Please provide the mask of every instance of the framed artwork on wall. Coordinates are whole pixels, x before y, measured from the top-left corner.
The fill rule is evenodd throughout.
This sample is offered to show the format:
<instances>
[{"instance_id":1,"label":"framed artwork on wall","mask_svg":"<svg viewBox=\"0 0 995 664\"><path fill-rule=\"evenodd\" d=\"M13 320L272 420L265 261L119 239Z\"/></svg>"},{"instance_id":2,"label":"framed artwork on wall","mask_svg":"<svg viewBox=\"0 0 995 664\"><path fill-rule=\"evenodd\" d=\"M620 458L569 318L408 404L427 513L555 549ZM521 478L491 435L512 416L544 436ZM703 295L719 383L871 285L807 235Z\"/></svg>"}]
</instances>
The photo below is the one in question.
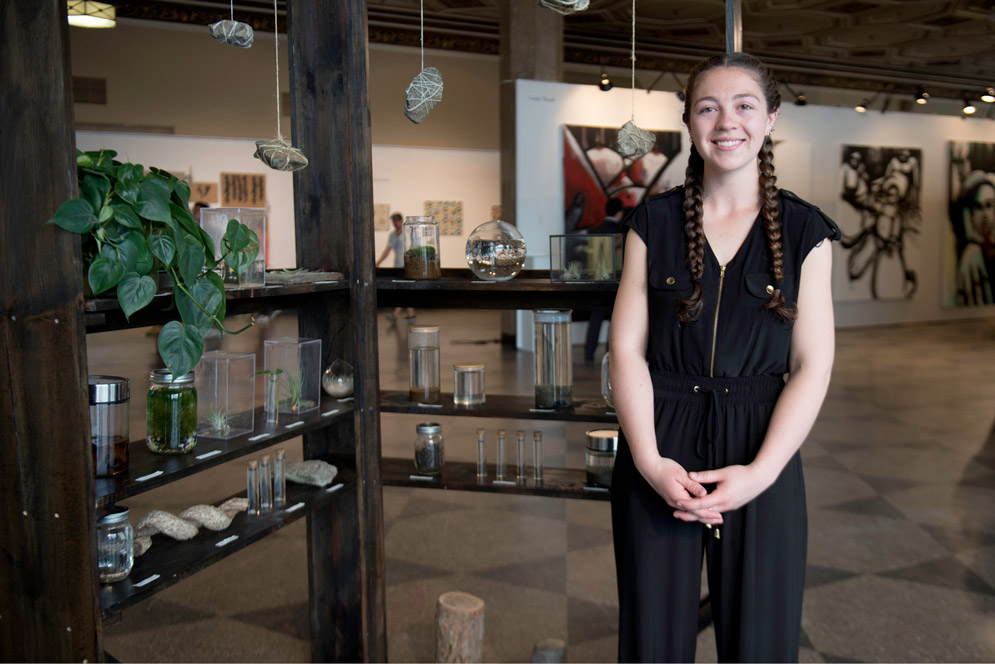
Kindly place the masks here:
<instances>
[{"instance_id":1,"label":"framed artwork on wall","mask_svg":"<svg viewBox=\"0 0 995 664\"><path fill-rule=\"evenodd\" d=\"M950 141L949 146L949 223L947 227L945 247L944 304L948 306L974 306L995 304L995 143L965 142Z\"/></svg>"},{"instance_id":2,"label":"framed artwork on wall","mask_svg":"<svg viewBox=\"0 0 995 664\"><path fill-rule=\"evenodd\" d=\"M463 223L463 201L432 201L428 200L424 202L424 215L434 217L439 226L439 231L440 235L462 235Z\"/></svg>"}]
</instances>

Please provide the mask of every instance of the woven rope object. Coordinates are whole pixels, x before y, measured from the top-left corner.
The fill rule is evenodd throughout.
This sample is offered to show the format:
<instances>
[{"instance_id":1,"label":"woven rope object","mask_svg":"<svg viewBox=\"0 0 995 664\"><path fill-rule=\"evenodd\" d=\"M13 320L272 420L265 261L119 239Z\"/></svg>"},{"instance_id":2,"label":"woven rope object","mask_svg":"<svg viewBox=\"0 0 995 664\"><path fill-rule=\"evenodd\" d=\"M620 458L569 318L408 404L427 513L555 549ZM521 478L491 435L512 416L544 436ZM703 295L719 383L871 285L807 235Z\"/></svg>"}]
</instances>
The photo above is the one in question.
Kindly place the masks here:
<instances>
[{"instance_id":1,"label":"woven rope object","mask_svg":"<svg viewBox=\"0 0 995 664\"><path fill-rule=\"evenodd\" d=\"M256 141L257 148L254 155L271 168L281 171L297 171L307 166L309 162L303 152L286 142L282 137L266 141Z\"/></svg>"},{"instance_id":2,"label":"woven rope object","mask_svg":"<svg viewBox=\"0 0 995 664\"><path fill-rule=\"evenodd\" d=\"M248 48L252 46L254 36L254 32L251 26L245 23L231 20L222 20L208 26L211 34L216 40L225 44L241 48Z\"/></svg>"},{"instance_id":3,"label":"woven rope object","mask_svg":"<svg viewBox=\"0 0 995 664\"><path fill-rule=\"evenodd\" d=\"M656 136L652 133L639 128L630 120L618 132L617 142L618 152L622 155L626 157L642 155L650 151L656 142Z\"/></svg>"},{"instance_id":4,"label":"woven rope object","mask_svg":"<svg viewBox=\"0 0 995 664\"><path fill-rule=\"evenodd\" d=\"M589 6L589 0L539 0L539 4L562 15L568 15L587 10Z\"/></svg>"},{"instance_id":5,"label":"woven rope object","mask_svg":"<svg viewBox=\"0 0 995 664\"><path fill-rule=\"evenodd\" d=\"M404 114L415 123L421 123L428 115L435 105L441 101L443 92L443 79L440 71L434 67L429 67L423 69L418 75L414 77L406 90Z\"/></svg>"}]
</instances>

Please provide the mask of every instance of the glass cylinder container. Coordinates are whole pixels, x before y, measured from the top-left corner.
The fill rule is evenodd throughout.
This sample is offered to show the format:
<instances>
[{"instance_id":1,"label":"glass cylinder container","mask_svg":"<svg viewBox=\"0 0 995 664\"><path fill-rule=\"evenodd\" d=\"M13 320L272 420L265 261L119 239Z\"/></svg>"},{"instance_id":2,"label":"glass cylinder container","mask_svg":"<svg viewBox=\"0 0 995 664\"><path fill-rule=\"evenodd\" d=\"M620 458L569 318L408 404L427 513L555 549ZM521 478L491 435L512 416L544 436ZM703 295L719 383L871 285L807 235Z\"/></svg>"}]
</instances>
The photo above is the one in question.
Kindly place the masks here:
<instances>
[{"instance_id":1,"label":"glass cylinder container","mask_svg":"<svg viewBox=\"0 0 995 664\"><path fill-rule=\"evenodd\" d=\"M439 326L415 326L408 328L409 367L409 399L414 402L423 403L438 403L440 399L440 353Z\"/></svg>"},{"instance_id":2,"label":"glass cylinder container","mask_svg":"<svg viewBox=\"0 0 995 664\"><path fill-rule=\"evenodd\" d=\"M469 236L465 248L465 253L468 266L479 279L490 281L505 281L513 278L520 272L525 262L527 250L523 234L513 225L497 219L480 224Z\"/></svg>"},{"instance_id":3,"label":"glass cylinder container","mask_svg":"<svg viewBox=\"0 0 995 664\"><path fill-rule=\"evenodd\" d=\"M496 460L496 481L506 481L506 466L505 451L506 431L502 429L496 432L497 441Z\"/></svg>"},{"instance_id":4,"label":"glass cylinder container","mask_svg":"<svg viewBox=\"0 0 995 664\"><path fill-rule=\"evenodd\" d=\"M273 509L273 484L272 469L269 455L263 455L260 462L259 469L259 494L260 498L259 503L260 511L268 511Z\"/></svg>"},{"instance_id":5,"label":"glass cylinder container","mask_svg":"<svg viewBox=\"0 0 995 664\"><path fill-rule=\"evenodd\" d=\"M408 279L439 279L441 274L439 227L434 217L430 216L420 216L418 217L407 217L402 227L404 250L404 276Z\"/></svg>"},{"instance_id":6,"label":"glass cylinder container","mask_svg":"<svg viewBox=\"0 0 995 664\"><path fill-rule=\"evenodd\" d=\"M485 429L477 429L477 481L480 483L486 480L487 472L485 448Z\"/></svg>"},{"instance_id":7,"label":"glass cylinder container","mask_svg":"<svg viewBox=\"0 0 995 664\"><path fill-rule=\"evenodd\" d=\"M127 378L112 376L88 376L88 384L91 448L93 456L94 472L96 477L109 476L125 471L128 467L129 411L130 384Z\"/></svg>"},{"instance_id":8,"label":"glass cylinder container","mask_svg":"<svg viewBox=\"0 0 995 664\"><path fill-rule=\"evenodd\" d=\"M100 583L113 583L127 577L133 567L134 551L134 538L133 529L129 521L130 512L128 508L120 506L110 506L106 514L97 520L98 572Z\"/></svg>"},{"instance_id":9,"label":"glass cylinder container","mask_svg":"<svg viewBox=\"0 0 995 664\"><path fill-rule=\"evenodd\" d=\"M197 393L194 383L194 372L189 372L182 376L176 377L167 369L157 369L150 374L150 384L147 400L147 431L146 440L147 446L152 452L167 454L187 453L196 446L197 414Z\"/></svg>"},{"instance_id":10,"label":"glass cylinder container","mask_svg":"<svg viewBox=\"0 0 995 664\"><path fill-rule=\"evenodd\" d=\"M484 404L486 399L485 392L485 366L481 364L454 364L453 368L454 374L454 404L462 406L474 406Z\"/></svg>"},{"instance_id":11,"label":"glass cylinder container","mask_svg":"<svg viewBox=\"0 0 995 664\"><path fill-rule=\"evenodd\" d=\"M534 460L533 475L534 479L537 483L541 483L543 479L543 449L542 432L538 431L533 433L534 451Z\"/></svg>"},{"instance_id":12,"label":"glass cylinder container","mask_svg":"<svg viewBox=\"0 0 995 664\"><path fill-rule=\"evenodd\" d=\"M602 361L601 374L601 387L603 400L608 408L614 410L614 406L611 382L610 379L610 352L606 352Z\"/></svg>"},{"instance_id":13,"label":"glass cylinder container","mask_svg":"<svg viewBox=\"0 0 995 664\"><path fill-rule=\"evenodd\" d=\"M286 464L285 451L282 449L277 449L275 453L275 460L273 474L273 493L274 505L279 506L285 504L286 500L286 479L285 470Z\"/></svg>"},{"instance_id":14,"label":"glass cylinder container","mask_svg":"<svg viewBox=\"0 0 995 664\"><path fill-rule=\"evenodd\" d=\"M525 448L525 431L520 430L516 432L517 442L517 470L516 479L519 484L525 484L527 478L526 475Z\"/></svg>"},{"instance_id":15,"label":"glass cylinder container","mask_svg":"<svg viewBox=\"0 0 995 664\"><path fill-rule=\"evenodd\" d=\"M618 442L618 430L608 429L599 429L586 431L587 448L585 455L587 479L589 483L607 488L611 487L611 478Z\"/></svg>"},{"instance_id":16,"label":"glass cylinder container","mask_svg":"<svg viewBox=\"0 0 995 664\"><path fill-rule=\"evenodd\" d=\"M571 310L545 309L534 311L534 344L536 364L535 396L537 408L554 409L570 407L572 402L571 319Z\"/></svg>"},{"instance_id":17,"label":"glass cylinder container","mask_svg":"<svg viewBox=\"0 0 995 664\"><path fill-rule=\"evenodd\" d=\"M444 460L444 442L440 425L433 422L417 424L414 450L415 464L417 472L423 475L435 475L441 473Z\"/></svg>"},{"instance_id":18,"label":"glass cylinder container","mask_svg":"<svg viewBox=\"0 0 995 664\"><path fill-rule=\"evenodd\" d=\"M278 423L279 403L279 375L271 372L263 372L263 408L267 424L275 425Z\"/></svg>"},{"instance_id":19,"label":"glass cylinder container","mask_svg":"<svg viewBox=\"0 0 995 664\"><path fill-rule=\"evenodd\" d=\"M247 501L247 515L255 515L259 514L260 508L260 491L258 465L257 460L250 460L247 466L247 491L246 495Z\"/></svg>"}]
</instances>

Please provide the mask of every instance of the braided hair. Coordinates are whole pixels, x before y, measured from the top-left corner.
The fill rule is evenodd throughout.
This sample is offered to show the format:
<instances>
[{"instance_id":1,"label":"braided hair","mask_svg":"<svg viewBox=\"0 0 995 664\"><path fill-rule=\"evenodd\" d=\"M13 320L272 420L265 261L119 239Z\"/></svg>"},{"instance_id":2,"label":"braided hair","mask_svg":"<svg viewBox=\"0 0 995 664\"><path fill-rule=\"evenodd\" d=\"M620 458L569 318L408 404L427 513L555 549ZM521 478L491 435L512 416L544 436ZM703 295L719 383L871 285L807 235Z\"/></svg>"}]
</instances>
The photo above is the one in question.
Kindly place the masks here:
<instances>
[{"instance_id":1,"label":"braided hair","mask_svg":"<svg viewBox=\"0 0 995 664\"><path fill-rule=\"evenodd\" d=\"M683 206L687 244L686 264L694 285L692 295L679 301L678 321L684 323L696 320L702 309L702 293L701 280L703 276L705 238L703 228L703 179L704 162L696 147L692 143L686 174ZM774 282L774 289L763 308L772 311L782 322L794 321L798 312L785 302L781 289L784 276L778 193L773 163L773 143L768 135L764 140L758 155L758 167L761 198L761 209L769 256L769 269ZM779 109L781 100L775 81L767 68L755 57L742 53L714 56L698 64L689 77L684 99L683 121L688 126L695 88L700 77L706 72L719 67L736 67L744 69L753 75L763 91L768 113Z\"/></svg>"}]
</instances>

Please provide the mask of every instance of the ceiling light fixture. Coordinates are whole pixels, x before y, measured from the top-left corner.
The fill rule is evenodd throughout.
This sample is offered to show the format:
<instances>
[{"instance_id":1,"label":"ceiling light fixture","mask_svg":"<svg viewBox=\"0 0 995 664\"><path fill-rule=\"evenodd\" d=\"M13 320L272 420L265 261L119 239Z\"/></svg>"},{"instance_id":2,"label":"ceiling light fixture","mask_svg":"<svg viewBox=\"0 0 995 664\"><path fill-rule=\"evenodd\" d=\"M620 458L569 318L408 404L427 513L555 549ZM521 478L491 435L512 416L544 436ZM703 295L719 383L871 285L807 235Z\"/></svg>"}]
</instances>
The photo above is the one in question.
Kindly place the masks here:
<instances>
[{"instance_id":1,"label":"ceiling light fixture","mask_svg":"<svg viewBox=\"0 0 995 664\"><path fill-rule=\"evenodd\" d=\"M602 69L599 81L599 86L600 90L604 91L608 91L613 88L613 84L610 79L607 73Z\"/></svg>"},{"instance_id":2,"label":"ceiling light fixture","mask_svg":"<svg viewBox=\"0 0 995 664\"><path fill-rule=\"evenodd\" d=\"M987 103L995 103L995 88L987 87L985 93L981 95L981 100Z\"/></svg>"},{"instance_id":3,"label":"ceiling light fixture","mask_svg":"<svg viewBox=\"0 0 995 664\"><path fill-rule=\"evenodd\" d=\"M871 104L869 99L865 99L857 104L854 108L855 111L859 113L864 113L867 111L867 107Z\"/></svg>"},{"instance_id":4,"label":"ceiling light fixture","mask_svg":"<svg viewBox=\"0 0 995 664\"><path fill-rule=\"evenodd\" d=\"M916 103L920 105L924 105L928 102L929 95L922 86L919 86L915 99Z\"/></svg>"},{"instance_id":5,"label":"ceiling light fixture","mask_svg":"<svg viewBox=\"0 0 995 664\"><path fill-rule=\"evenodd\" d=\"M804 106L808 104L807 99L804 93L796 93L787 83L783 83L784 86L795 99L794 104L798 106Z\"/></svg>"},{"instance_id":6,"label":"ceiling light fixture","mask_svg":"<svg viewBox=\"0 0 995 664\"><path fill-rule=\"evenodd\" d=\"M113 4L91 0L68 0L67 9L67 20L70 25L87 28L113 28L116 24L116 10Z\"/></svg>"},{"instance_id":7,"label":"ceiling light fixture","mask_svg":"<svg viewBox=\"0 0 995 664\"><path fill-rule=\"evenodd\" d=\"M970 101L967 97L964 100L964 105L962 109L962 113L966 115L971 115L975 113L977 109Z\"/></svg>"},{"instance_id":8,"label":"ceiling light fixture","mask_svg":"<svg viewBox=\"0 0 995 664\"><path fill-rule=\"evenodd\" d=\"M684 102L686 97L685 92L686 86L675 73L672 71L669 72L677 84L678 88L675 93L678 98L681 102Z\"/></svg>"}]
</instances>

